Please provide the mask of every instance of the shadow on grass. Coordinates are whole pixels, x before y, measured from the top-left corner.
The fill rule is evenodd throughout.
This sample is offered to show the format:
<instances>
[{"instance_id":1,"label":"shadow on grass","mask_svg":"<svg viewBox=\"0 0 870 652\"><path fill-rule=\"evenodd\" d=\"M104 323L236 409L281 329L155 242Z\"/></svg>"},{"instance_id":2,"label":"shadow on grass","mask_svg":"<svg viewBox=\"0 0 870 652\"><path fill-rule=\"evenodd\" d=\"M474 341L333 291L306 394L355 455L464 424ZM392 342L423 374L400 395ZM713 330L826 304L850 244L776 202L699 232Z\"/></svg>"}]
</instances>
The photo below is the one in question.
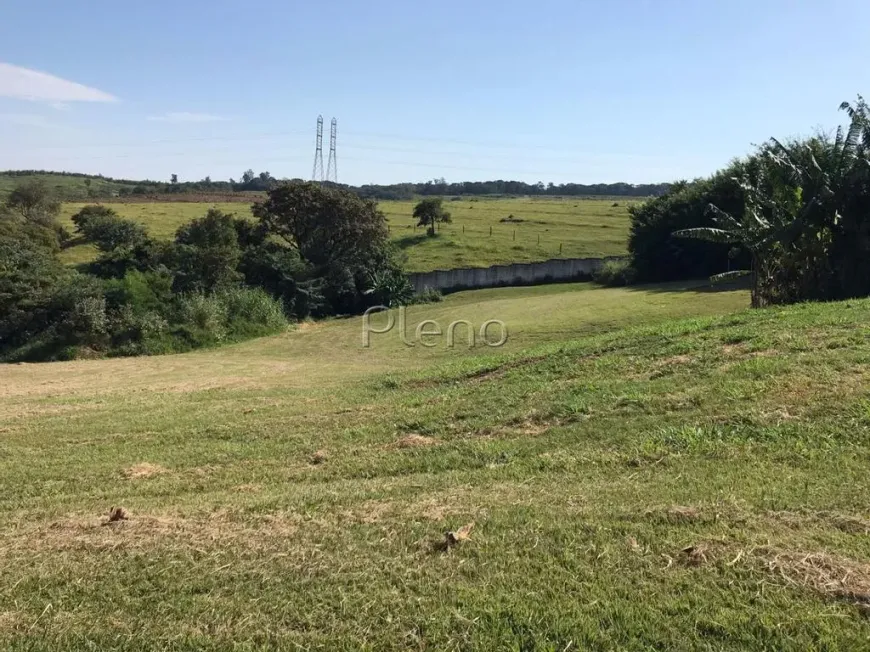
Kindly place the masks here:
<instances>
[{"instance_id":1,"label":"shadow on grass","mask_svg":"<svg viewBox=\"0 0 870 652\"><path fill-rule=\"evenodd\" d=\"M693 280L651 284L632 285L622 287L628 291L636 291L666 293L685 292L692 292L708 294L750 289L750 282L748 278L724 283L712 283L707 279L697 279Z\"/></svg>"},{"instance_id":2,"label":"shadow on grass","mask_svg":"<svg viewBox=\"0 0 870 652\"><path fill-rule=\"evenodd\" d=\"M425 232L416 234L404 236L395 240L397 246L402 249L407 249L413 247L431 239L434 240L439 236L428 236Z\"/></svg>"}]
</instances>

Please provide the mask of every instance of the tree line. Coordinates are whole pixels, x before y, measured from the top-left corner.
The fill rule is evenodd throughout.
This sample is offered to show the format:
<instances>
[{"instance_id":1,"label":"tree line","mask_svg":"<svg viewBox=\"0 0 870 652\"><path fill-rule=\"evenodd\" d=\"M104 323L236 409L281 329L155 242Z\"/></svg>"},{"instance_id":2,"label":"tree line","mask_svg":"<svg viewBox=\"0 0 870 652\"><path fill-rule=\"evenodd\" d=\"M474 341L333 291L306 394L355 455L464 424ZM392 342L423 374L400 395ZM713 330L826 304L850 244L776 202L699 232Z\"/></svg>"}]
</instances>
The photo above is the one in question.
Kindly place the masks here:
<instances>
[{"instance_id":1,"label":"tree line","mask_svg":"<svg viewBox=\"0 0 870 652\"><path fill-rule=\"evenodd\" d=\"M409 200L419 196L587 196L642 197L661 196L671 187L668 183L645 184L614 183L584 184L571 183L559 184L538 182L533 184L520 181L505 180L449 182L442 178L419 183L402 183L383 185L369 184L353 186L341 184L328 184L346 189L364 198L383 200ZM226 181L214 180L208 177L198 181L180 181L178 175L172 174L168 182L159 181L118 179L101 175L84 175L67 172L54 172L42 170L17 170L0 172L0 176L20 177L38 175L55 175L88 179L97 179L117 185L115 191L119 196L211 192L266 192L289 179L275 179L268 171L257 173L249 169L242 173L238 180L232 178ZM91 192L91 196L98 197L98 192Z\"/></svg>"}]
</instances>

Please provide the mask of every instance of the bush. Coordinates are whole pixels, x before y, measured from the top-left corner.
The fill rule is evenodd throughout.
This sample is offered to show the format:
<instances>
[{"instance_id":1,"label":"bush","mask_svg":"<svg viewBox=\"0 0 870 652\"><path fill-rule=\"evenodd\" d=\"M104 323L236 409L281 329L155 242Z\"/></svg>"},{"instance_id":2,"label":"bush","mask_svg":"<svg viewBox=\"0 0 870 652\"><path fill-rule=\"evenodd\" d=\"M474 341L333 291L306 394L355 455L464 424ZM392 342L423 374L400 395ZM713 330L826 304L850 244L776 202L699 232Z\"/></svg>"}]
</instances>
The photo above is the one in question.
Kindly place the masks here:
<instances>
[{"instance_id":1,"label":"bush","mask_svg":"<svg viewBox=\"0 0 870 652\"><path fill-rule=\"evenodd\" d=\"M751 162L738 162L708 179L690 183L682 182L676 183L662 196L628 208L631 220L629 247L637 280L641 282L662 282L712 276L728 269L730 245L696 240L690 240L673 237L673 232L684 229L715 226L707 208L711 202L728 212L743 213L743 193L734 177ZM732 264L748 266L748 253L743 250Z\"/></svg>"},{"instance_id":2,"label":"bush","mask_svg":"<svg viewBox=\"0 0 870 652\"><path fill-rule=\"evenodd\" d=\"M281 302L277 300L260 288L233 288L222 292L217 296L225 303L230 331L238 331L241 325L263 327L271 331L276 331L286 327L287 323Z\"/></svg>"},{"instance_id":3,"label":"bush","mask_svg":"<svg viewBox=\"0 0 870 652\"><path fill-rule=\"evenodd\" d=\"M0 355L23 344L48 328L51 322L51 305L53 297L67 280L69 273L54 256L51 250L18 233L0 237Z\"/></svg>"},{"instance_id":4,"label":"bush","mask_svg":"<svg viewBox=\"0 0 870 652\"><path fill-rule=\"evenodd\" d=\"M174 298L172 292L172 276L167 272L141 272L137 270L131 270L123 278L110 280L105 283L105 295L110 309L119 310L124 306L136 314L153 313L162 314L170 309Z\"/></svg>"},{"instance_id":5,"label":"bush","mask_svg":"<svg viewBox=\"0 0 870 652\"><path fill-rule=\"evenodd\" d=\"M114 210L101 206L94 205L85 207L71 218L77 230L87 241L94 243L101 252L110 252L120 248L132 249L143 244L148 240L147 229L140 224L119 217Z\"/></svg>"},{"instance_id":6,"label":"bush","mask_svg":"<svg viewBox=\"0 0 870 652\"><path fill-rule=\"evenodd\" d=\"M59 230L63 227L52 228L28 221L21 215L7 208L0 208L0 239L22 241L26 241L54 253L60 249Z\"/></svg>"},{"instance_id":7,"label":"bush","mask_svg":"<svg viewBox=\"0 0 870 652\"><path fill-rule=\"evenodd\" d=\"M414 295L409 302L409 305L422 304L435 303L443 301L443 295L440 290L432 288L426 288L421 292Z\"/></svg>"},{"instance_id":8,"label":"bush","mask_svg":"<svg viewBox=\"0 0 870 652\"><path fill-rule=\"evenodd\" d=\"M57 218L60 212L61 204L53 195L44 182L39 180L31 180L20 184L14 188L7 198L5 205L8 209L18 212L25 217L27 221L51 228L56 224Z\"/></svg>"},{"instance_id":9,"label":"bush","mask_svg":"<svg viewBox=\"0 0 870 652\"><path fill-rule=\"evenodd\" d=\"M202 218L196 219L178 229L174 247L171 255L173 267L176 271L175 292L209 292L238 283L243 278L237 269L242 255L234 218L216 209L212 209Z\"/></svg>"},{"instance_id":10,"label":"bush","mask_svg":"<svg viewBox=\"0 0 870 652\"><path fill-rule=\"evenodd\" d=\"M191 327L194 331L196 339L202 343L221 342L226 338L227 332L228 311L227 306L218 296L199 293L193 293L182 297L179 301L179 306L177 315L179 323Z\"/></svg>"},{"instance_id":11,"label":"bush","mask_svg":"<svg viewBox=\"0 0 870 652\"><path fill-rule=\"evenodd\" d=\"M371 305L380 305L389 307L410 304L414 296L413 289L406 275L398 267L388 267L373 273L370 277L370 288L366 291L366 295L370 300Z\"/></svg>"},{"instance_id":12,"label":"bush","mask_svg":"<svg viewBox=\"0 0 870 652\"><path fill-rule=\"evenodd\" d=\"M308 317L308 295L301 295L298 279L304 278L308 268L294 249L272 242L263 243L247 247L242 254L238 269L244 277L244 282L249 286L262 288L274 297L281 299L286 315L296 314L300 318Z\"/></svg>"},{"instance_id":13,"label":"bush","mask_svg":"<svg viewBox=\"0 0 870 652\"><path fill-rule=\"evenodd\" d=\"M630 260L607 260L600 268L593 273L593 281L601 285L615 287L630 285L634 283L636 276L636 272Z\"/></svg>"},{"instance_id":14,"label":"bush","mask_svg":"<svg viewBox=\"0 0 870 652\"><path fill-rule=\"evenodd\" d=\"M224 290L207 295L200 293L187 295L180 299L177 315L178 323L175 333L192 346L203 346L272 334L278 332L287 326L281 302L270 296L264 290L239 287Z\"/></svg>"}]
</instances>

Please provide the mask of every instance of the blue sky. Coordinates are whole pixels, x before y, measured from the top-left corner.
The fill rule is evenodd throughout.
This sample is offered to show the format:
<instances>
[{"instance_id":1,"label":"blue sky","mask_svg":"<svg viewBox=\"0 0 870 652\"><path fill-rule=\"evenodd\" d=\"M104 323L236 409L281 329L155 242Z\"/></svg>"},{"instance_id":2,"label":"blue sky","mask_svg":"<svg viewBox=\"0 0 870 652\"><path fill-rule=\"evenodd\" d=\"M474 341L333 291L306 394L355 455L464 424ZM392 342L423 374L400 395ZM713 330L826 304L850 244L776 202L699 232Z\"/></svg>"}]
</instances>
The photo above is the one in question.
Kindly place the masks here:
<instances>
[{"instance_id":1,"label":"blue sky","mask_svg":"<svg viewBox=\"0 0 870 652\"><path fill-rule=\"evenodd\" d=\"M238 178L245 169L267 170L277 177L311 176L316 115L339 119L338 180L349 183L419 181L442 176L452 181L500 178L550 182L656 182L707 175L770 136L784 137L834 127L843 119L836 106L868 88L870 3L865 0L730 0L726 3L703 0L475 0L420 3L409 0L228 2L223 0L150 0L146 2L3 0L0 9L0 168L65 169L119 177L165 179L175 172L182 180Z\"/></svg>"}]
</instances>

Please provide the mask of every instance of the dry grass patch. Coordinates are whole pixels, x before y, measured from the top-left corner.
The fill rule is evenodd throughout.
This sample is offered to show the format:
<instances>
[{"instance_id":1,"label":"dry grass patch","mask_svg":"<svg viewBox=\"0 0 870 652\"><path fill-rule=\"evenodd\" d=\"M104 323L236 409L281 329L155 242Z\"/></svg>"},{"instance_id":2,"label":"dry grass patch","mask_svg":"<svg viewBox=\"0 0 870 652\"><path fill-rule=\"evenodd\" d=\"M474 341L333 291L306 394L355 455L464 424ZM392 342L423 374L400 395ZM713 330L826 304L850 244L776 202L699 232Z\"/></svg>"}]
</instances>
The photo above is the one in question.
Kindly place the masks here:
<instances>
[{"instance_id":1,"label":"dry grass patch","mask_svg":"<svg viewBox=\"0 0 870 652\"><path fill-rule=\"evenodd\" d=\"M262 485L258 484L243 484L237 486L232 489L235 491L245 493L260 493L263 489Z\"/></svg>"},{"instance_id":2,"label":"dry grass patch","mask_svg":"<svg viewBox=\"0 0 870 652\"><path fill-rule=\"evenodd\" d=\"M670 506L658 507L650 508L643 512L642 520L647 521L656 521L671 524L692 523L704 521L709 519L698 507L679 505L672 505ZM629 515L629 519L634 519L638 518L637 513Z\"/></svg>"},{"instance_id":3,"label":"dry grass patch","mask_svg":"<svg viewBox=\"0 0 870 652\"><path fill-rule=\"evenodd\" d=\"M275 550L287 547L291 541L302 548L307 545L308 536L301 538L296 536L302 531L314 536L325 527L334 529L335 525L306 520L302 515L290 512L273 513L257 518L245 518L234 512L187 515L178 513L151 514L129 513L114 507L111 512L102 518L75 515L46 522L23 520L0 537L0 558L3 564L13 563L14 559L32 559L40 555L79 551L96 552L120 549L151 550L163 547L226 550L229 545L252 550Z\"/></svg>"},{"instance_id":4,"label":"dry grass patch","mask_svg":"<svg viewBox=\"0 0 870 652\"><path fill-rule=\"evenodd\" d=\"M845 601L866 610L870 610L870 564L825 553L777 552L770 551L763 559L769 571L778 575L788 584L812 589L827 598Z\"/></svg>"},{"instance_id":5,"label":"dry grass patch","mask_svg":"<svg viewBox=\"0 0 870 652\"><path fill-rule=\"evenodd\" d=\"M427 447L436 445L438 442L435 438L414 433L412 433L399 438L394 444L395 447L402 449Z\"/></svg>"},{"instance_id":6,"label":"dry grass patch","mask_svg":"<svg viewBox=\"0 0 870 652\"><path fill-rule=\"evenodd\" d=\"M843 532L854 534L870 534L870 519L857 515L823 511L818 512L770 511L769 516L778 522L786 525L791 528L798 529L805 528L809 524L815 523L834 528Z\"/></svg>"},{"instance_id":7,"label":"dry grass patch","mask_svg":"<svg viewBox=\"0 0 870 652\"><path fill-rule=\"evenodd\" d=\"M0 632L11 632L22 628L26 622L24 613L18 611L0 611Z\"/></svg>"},{"instance_id":8,"label":"dry grass patch","mask_svg":"<svg viewBox=\"0 0 870 652\"><path fill-rule=\"evenodd\" d=\"M149 478L169 472L166 468L159 465L145 462L134 465L123 470L123 476L128 479L132 480Z\"/></svg>"}]
</instances>

